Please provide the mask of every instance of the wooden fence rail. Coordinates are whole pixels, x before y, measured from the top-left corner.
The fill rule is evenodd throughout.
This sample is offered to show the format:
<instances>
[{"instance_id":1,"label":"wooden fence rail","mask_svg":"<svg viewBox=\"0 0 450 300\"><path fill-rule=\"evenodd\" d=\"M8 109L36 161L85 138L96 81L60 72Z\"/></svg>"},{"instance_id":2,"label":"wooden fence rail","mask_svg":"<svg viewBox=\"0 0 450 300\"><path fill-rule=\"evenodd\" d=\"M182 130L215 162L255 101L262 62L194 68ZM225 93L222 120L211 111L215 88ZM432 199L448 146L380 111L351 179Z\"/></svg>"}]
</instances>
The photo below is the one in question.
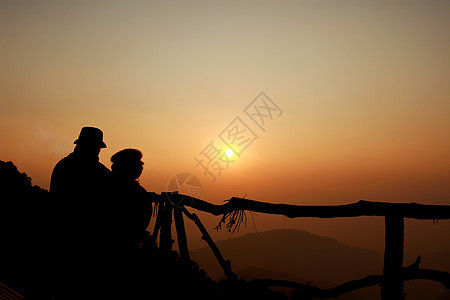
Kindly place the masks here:
<instances>
[{"instance_id":1,"label":"wooden fence rail","mask_svg":"<svg viewBox=\"0 0 450 300\"><path fill-rule=\"evenodd\" d=\"M216 215L223 215L238 210L244 210L269 214L283 215L290 218L305 217L330 218L343 217L376 216L401 216L406 218L423 219L450 219L450 205L426 205L414 203L397 203L375 202L362 200L355 203L342 205L320 206L277 204L233 197L225 203L221 205L212 204L203 200L175 193L162 193L161 196L169 198L174 203L180 205L189 206L201 211Z\"/></svg>"},{"instance_id":2,"label":"wooden fence rail","mask_svg":"<svg viewBox=\"0 0 450 300\"><path fill-rule=\"evenodd\" d=\"M245 222L245 211L283 215L290 218L305 217L330 218L344 217L381 216L385 218L385 247L383 275L370 275L364 278L351 281L330 289L321 289L304 284L289 281L268 279L260 280L253 280L252 283L267 286L289 287L301 290L305 295L322 299L336 297L348 292L369 286L381 285L381 300L388 300L405 299L403 285L405 280L420 279L427 279L441 283L445 288L450 289L450 273L446 272L419 268L420 256L412 266L403 267L404 237L404 218L425 219L450 219L450 205L425 205L414 203L393 203L362 201L345 205L323 206L314 206L279 204L270 203L233 197L221 205L215 205L203 200L176 193L162 193L161 196L153 197L154 201L159 203L163 214L155 226L156 235L161 226L161 235L160 240L161 246L167 247L170 237L170 230L171 216L166 215L172 213L167 204L173 206L178 239L179 239L180 254L184 257L189 257L183 221L181 211L198 226L204 239L209 245L228 279L233 279L237 278L231 269L231 263L225 260L200 220L197 215L189 212L184 206L188 206L198 210L222 217L216 229L220 228L225 223L228 230L232 232L239 228L241 222Z\"/></svg>"}]
</instances>

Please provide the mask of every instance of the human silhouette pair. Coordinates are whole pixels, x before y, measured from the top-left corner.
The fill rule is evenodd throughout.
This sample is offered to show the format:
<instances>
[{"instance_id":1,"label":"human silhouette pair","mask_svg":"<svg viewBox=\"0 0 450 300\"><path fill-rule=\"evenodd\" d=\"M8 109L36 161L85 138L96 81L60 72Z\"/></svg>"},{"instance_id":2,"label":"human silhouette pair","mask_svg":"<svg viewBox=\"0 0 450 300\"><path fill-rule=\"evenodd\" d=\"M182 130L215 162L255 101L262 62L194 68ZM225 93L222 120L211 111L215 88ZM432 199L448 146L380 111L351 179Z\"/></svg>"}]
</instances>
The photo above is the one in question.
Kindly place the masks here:
<instances>
[{"instance_id":1,"label":"human silhouette pair","mask_svg":"<svg viewBox=\"0 0 450 300\"><path fill-rule=\"evenodd\" d=\"M75 146L74 151L57 163L52 172L50 186L50 195L62 203L55 211L54 223L65 229L50 228L51 234L58 242L54 242L53 251L60 261L53 266L54 274L49 277L51 281L55 281L56 298L66 299L87 298L87 293L97 293L96 299L105 298L107 293L129 292L136 289L135 283L141 274L139 270L140 245L145 236L152 214L152 198L155 193L148 193L138 180L143 170L142 153L136 149L124 149L111 156L111 171L99 161L99 153L106 145L103 140L103 131L94 127L83 127L78 138L74 142ZM73 276L79 272L83 277Z\"/></svg>"},{"instance_id":2,"label":"human silhouette pair","mask_svg":"<svg viewBox=\"0 0 450 300\"><path fill-rule=\"evenodd\" d=\"M107 147L103 140L103 133L100 129L93 127L83 127L79 135L78 139L74 141L75 146L74 151L57 163L52 173L50 185L50 192L70 194L81 194L86 193L93 194L104 194L122 192L126 193L135 192L146 192L145 188L142 187L137 180L140 176L143 170L142 154L139 150L133 149L125 149L118 152L111 157L112 165L112 172L105 166L99 162L99 154L101 149Z\"/></svg>"},{"instance_id":3,"label":"human silhouette pair","mask_svg":"<svg viewBox=\"0 0 450 300\"><path fill-rule=\"evenodd\" d=\"M52 173L50 187L50 192L66 196L94 197L100 201L105 199L112 200L120 199L120 216L116 216L122 219L122 233L125 225L129 230L124 238L134 245L138 244L144 235L152 214L152 203L151 198L154 193L147 193L146 189L139 184L138 180L143 170L142 153L138 150L129 148L119 151L111 157L111 171L99 161L100 150L107 147L103 140L103 133L100 129L93 127L83 127L77 140L73 141L75 145L74 151L57 163Z\"/></svg>"}]
</instances>

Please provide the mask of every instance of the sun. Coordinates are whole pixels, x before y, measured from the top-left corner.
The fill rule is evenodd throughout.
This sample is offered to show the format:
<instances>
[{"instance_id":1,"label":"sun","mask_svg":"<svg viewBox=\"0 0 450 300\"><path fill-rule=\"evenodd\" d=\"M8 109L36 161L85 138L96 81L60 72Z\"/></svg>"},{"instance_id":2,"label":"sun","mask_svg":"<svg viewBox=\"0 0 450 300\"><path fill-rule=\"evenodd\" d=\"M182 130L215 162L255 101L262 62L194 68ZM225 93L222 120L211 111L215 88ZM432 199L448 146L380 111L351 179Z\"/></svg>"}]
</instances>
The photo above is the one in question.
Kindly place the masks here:
<instances>
[{"instance_id":1,"label":"sun","mask_svg":"<svg viewBox=\"0 0 450 300\"><path fill-rule=\"evenodd\" d=\"M225 155L229 158L230 158L234 155L234 151L230 148L229 148L225 151Z\"/></svg>"}]
</instances>

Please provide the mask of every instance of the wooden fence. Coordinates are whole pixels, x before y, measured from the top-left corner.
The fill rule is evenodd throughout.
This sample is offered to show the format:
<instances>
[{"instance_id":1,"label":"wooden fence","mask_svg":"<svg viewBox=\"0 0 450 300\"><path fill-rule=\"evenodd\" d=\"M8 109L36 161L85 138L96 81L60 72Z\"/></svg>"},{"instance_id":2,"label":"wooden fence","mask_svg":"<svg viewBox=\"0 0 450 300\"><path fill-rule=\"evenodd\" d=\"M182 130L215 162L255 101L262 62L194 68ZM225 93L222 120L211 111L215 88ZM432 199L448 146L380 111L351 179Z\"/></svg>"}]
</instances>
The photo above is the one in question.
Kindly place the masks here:
<instances>
[{"instance_id":1,"label":"wooden fence","mask_svg":"<svg viewBox=\"0 0 450 300\"><path fill-rule=\"evenodd\" d=\"M377 285L381 285L381 300L388 300L406 299L403 289L404 281L415 279L424 279L431 280L441 283L445 288L450 289L450 273L442 271L420 268L420 257L411 265L403 268L404 236L404 218L439 220L437 219L450 219L450 205L425 205L414 203L393 203L362 201L346 205L326 206L307 206L269 203L233 197L222 205L215 205L199 199L175 193L163 193L155 196L154 201L158 203L159 211L153 234L155 239L160 233L160 250L165 251L170 251L173 243L171 233L172 215L175 223L179 252L182 259L190 260L183 218L183 214L194 222L202 233L202 237L208 244L217 259L227 278L231 280L238 279L232 270L230 261L224 259L220 251L196 214L188 211L186 206L218 216L222 216L217 229L224 225L231 232L236 231L245 219L245 211L282 215L289 218L306 217L328 218L370 216L379 216L385 218L385 246L383 275L370 275L361 279L354 280L329 289L322 289L301 283L284 280L260 279L251 282L267 286L287 287L301 290L305 295L322 299L338 297L343 294L362 288Z\"/></svg>"}]
</instances>

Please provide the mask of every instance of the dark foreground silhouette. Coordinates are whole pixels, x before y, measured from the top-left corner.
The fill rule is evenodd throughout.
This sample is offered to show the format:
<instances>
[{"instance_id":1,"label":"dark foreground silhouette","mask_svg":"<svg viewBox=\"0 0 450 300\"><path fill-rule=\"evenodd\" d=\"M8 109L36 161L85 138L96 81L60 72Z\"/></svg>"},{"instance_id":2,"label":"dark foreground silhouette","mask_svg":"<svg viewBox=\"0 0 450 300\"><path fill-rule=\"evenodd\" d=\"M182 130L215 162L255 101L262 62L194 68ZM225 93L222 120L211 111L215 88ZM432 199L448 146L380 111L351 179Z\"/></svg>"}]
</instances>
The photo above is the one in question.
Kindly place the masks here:
<instances>
[{"instance_id":1,"label":"dark foreground silhouette","mask_svg":"<svg viewBox=\"0 0 450 300\"><path fill-rule=\"evenodd\" d=\"M2 243L0 250L0 282L20 291L28 299L150 299L156 296L170 299L192 297L203 299L226 297L231 288L212 281L194 262L185 259L181 260L175 251L160 251L155 238L146 231L152 215L154 193L148 193L137 181L143 170L142 153L135 149L124 149L111 157L112 171L98 161L100 150L107 147L103 139L103 131L94 127L83 127L74 143L75 149L55 165L51 176L50 193L31 184L31 179L24 173L20 173L12 163L0 164L2 198L0 210L0 236Z\"/></svg>"},{"instance_id":2,"label":"dark foreground silhouette","mask_svg":"<svg viewBox=\"0 0 450 300\"><path fill-rule=\"evenodd\" d=\"M107 195L103 198L96 196L62 196L57 193L49 193L45 190L31 184L31 179L24 173L20 173L13 164L0 161L0 191L1 195L0 208L0 264L0 282L30 299L186 299L192 297L196 299L236 299L253 297L260 299L285 299L284 295L259 286L249 284L243 280L227 281L213 281L195 262L182 260L176 251L162 252L151 235L147 231L136 249L130 246L130 238L134 233L136 228L135 219L137 206L126 197Z\"/></svg>"},{"instance_id":3,"label":"dark foreground silhouette","mask_svg":"<svg viewBox=\"0 0 450 300\"><path fill-rule=\"evenodd\" d=\"M248 298L271 299L284 298L282 294L270 291L268 287L295 289L290 299L334 298L352 291L372 286L381 286L381 299L404 299L404 281L423 279L435 281L450 289L450 273L439 270L420 268L421 256L409 266L403 267L404 218L429 219L450 219L450 205L426 205L414 203L396 203L361 201L349 204L330 206L307 206L270 203L233 197L224 204L216 205L203 200L175 193L140 193L159 205L153 235L139 237L140 222L134 222L142 209L137 192L132 195L122 194L73 194L23 192L11 194L5 186L6 196L2 198L0 233L5 245L1 250L0 257L4 258L0 276L0 280L19 284L28 299L89 299L146 299L156 294L169 299L184 297L194 297L198 299L233 299ZM198 210L222 216L217 229L224 225L231 233L246 220L245 211L250 211L284 215L290 217L328 217L381 216L385 218L385 251L382 274L369 275L359 279L355 279L331 288L319 288L306 283L272 279L255 279L249 282L238 280L229 261L225 259L196 214L188 211L183 205L193 206ZM189 259L182 215L195 223L217 260L227 279L220 282L213 282L204 275L198 276L198 267ZM172 214L174 218L180 257L171 250L173 241L171 236ZM158 232L160 237L158 248L155 242ZM136 163L138 174L142 166ZM28 178L19 174L18 178Z\"/></svg>"}]
</instances>

